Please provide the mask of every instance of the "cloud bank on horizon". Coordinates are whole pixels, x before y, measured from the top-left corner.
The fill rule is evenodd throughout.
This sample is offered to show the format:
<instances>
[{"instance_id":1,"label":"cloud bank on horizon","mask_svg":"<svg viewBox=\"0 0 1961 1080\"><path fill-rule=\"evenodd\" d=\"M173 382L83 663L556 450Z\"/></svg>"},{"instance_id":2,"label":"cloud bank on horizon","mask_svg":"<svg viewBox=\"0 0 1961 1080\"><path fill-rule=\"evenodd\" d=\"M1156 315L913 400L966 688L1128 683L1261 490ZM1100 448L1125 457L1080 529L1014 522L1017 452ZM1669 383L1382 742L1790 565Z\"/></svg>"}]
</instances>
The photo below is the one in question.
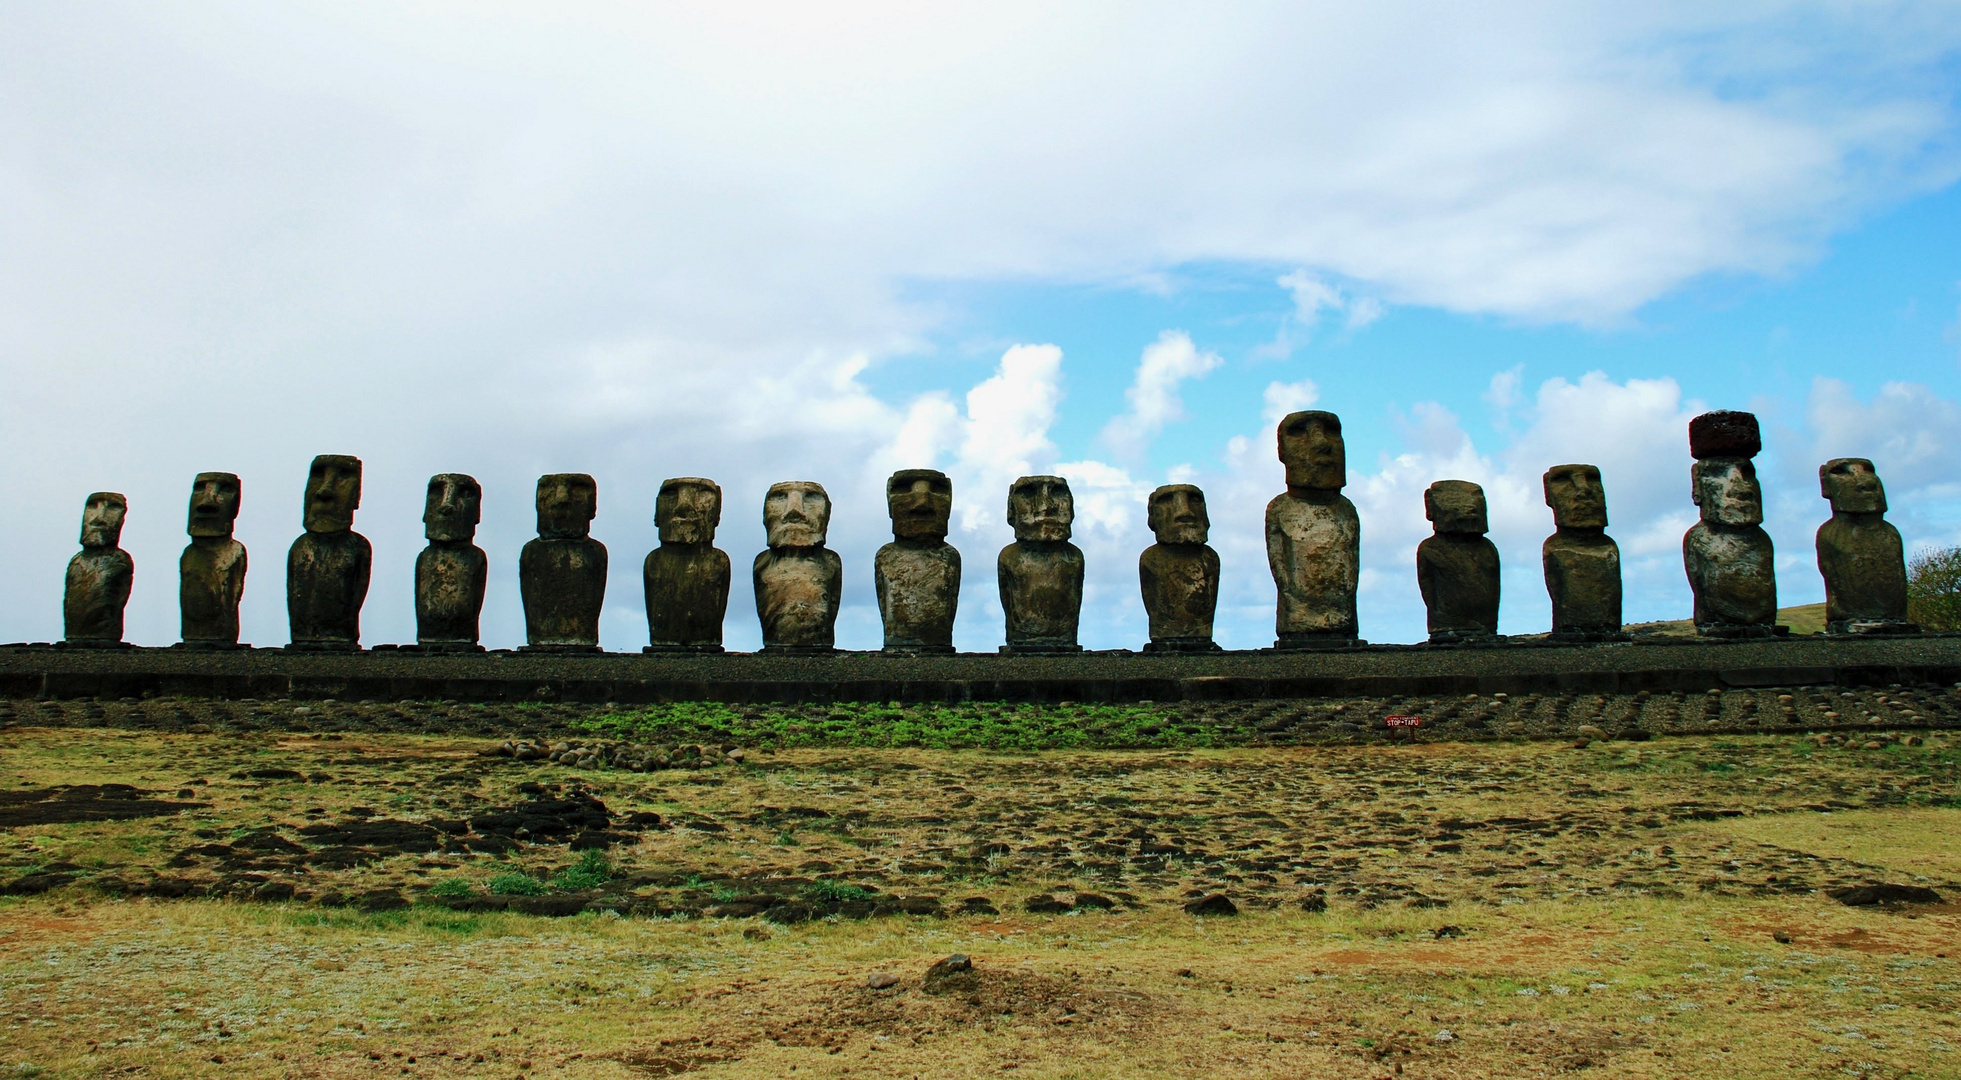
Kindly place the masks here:
<instances>
[{"instance_id":1,"label":"cloud bank on horizon","mask_svg":"<svg viewBox=\"0 0 1961 1080\"><path fill-rule=\"evenodd\" d=\"M938 465L956 478L956 536L969 568L958 643L988 649L1001 639L990 566L1013 476L1053 470L1071 478L1090 567L1083 640L1107 648L1144 640L1135 576L1147 491L1173 479L1206 486L1226 579L1219 638L1239 648L1272 640L1259 510L1280 486L1271 422L1309 405L1394 422L1392 444L1350 459L1364 529L1363 634L1390 641L1421 636L1410 552L1424 533L1420 491L1444 476L1484 483L1507 568L1505 630L1542 629L1540 471L1572 459L1601 465L1627 567L1630 618L1686 614L1678 538L1688 522L1685 422L1701 405L1696 372L1612 374L1582 365L1545 377L1493 366L1482 406L1401 379L1331 401L1320 343L1378 332L1400 312L1610 335L1638 333L1643 309L1699 280L1794 278L1870 216L1949 188L1961 173L1953 107L1961 12L1942 4L1372 6L908 5L680 7L321 4L7 9L0 21L0 442L15 465L0 481L13 515L0 590L0 641L59 635L59 583L83 494L107 487L131 496L124 546L138 559L129 637L150 645L176 640L174 560L191 475L220 468L245 477L239 536L255 554L244 610L248 641L284 643L283 551L297 533L305 463L316 452L356 453L368 462L360 528L377 548L365 640L412 641L411 575L426 477L461 470L482 479L491 577L486 643L519 644L515 551L531 533L531 483L544 471L593 472L614 573L602 640L615 649L645 641L637 576L662 476L712 475L729 495L720 544L740 563L761 546L760 492L793 475L830 486L849 581L840 644L877 645L870 556L886 535L881 479L894 468ZM1792 372L1761 393L1780 487L1770 509L1788 596L1807 597L1817 459L1852 452L1878 460L1909 543L1961 537L1961 407L1928 371L1897 370L1870 388L1830 371ZM1152 335L1056 341L958 309L961 285L1124 290L1168 305ZM1177 311L1193 267L1220 266L1262 283L1245 316L1283 310L1247 348L1216 344ZM732 647L757 642L745 581L737 580L728 630ZM1464 414L1486 405L1497 417L1483 437Z\"/></svg>"}]
</instances>

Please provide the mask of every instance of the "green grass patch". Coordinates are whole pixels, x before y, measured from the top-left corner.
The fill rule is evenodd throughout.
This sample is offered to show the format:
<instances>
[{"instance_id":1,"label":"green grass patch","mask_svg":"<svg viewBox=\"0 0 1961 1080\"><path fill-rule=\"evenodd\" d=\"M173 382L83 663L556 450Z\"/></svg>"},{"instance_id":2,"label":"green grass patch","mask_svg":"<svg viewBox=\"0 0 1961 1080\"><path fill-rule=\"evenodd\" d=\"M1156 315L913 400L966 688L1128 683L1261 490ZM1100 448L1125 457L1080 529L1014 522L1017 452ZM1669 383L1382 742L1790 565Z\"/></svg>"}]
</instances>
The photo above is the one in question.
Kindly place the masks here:
<instances>
[{"instance_id":1,"label":"green grass patch","mask_svg":"<svg viewBox=\"0 0 1961 1080\"><path fill-rule=\"evenodd\" d=\"M874 893L858 885L831 881L816 881L805 886L803 892L811 900L822 902L841 902L873 899Z\"/></svg>"},{"instance_id":2,"label":"green grass patch","mask_svg":"<svg viewBox=\"0 0 1961 1080\"><path fill-rule=\"evenodd\" d=\"M504 872L496 875L489 879L486 887L492 895L520 896L541 895L547 891L546 885L530 875L520 872Z\"/></svg>"},{"instance_id":3,"label":"green grass patch","mask_svg":"<svg viewBox=\"0 0 1961 1080\"><path fill-rule=\"evenodd\" d=\"M902 706L874 703L844 703L820 709L774 709L739 711L722 703L667 703L613 712L575 722L577 728L613 737L672 742L733 742L740 745L791 748L854 747L881 748L978 749L1012 751L1096 748L1204 748L1236 742L1246 733L1186 722L1156 707L1143 705Z\"/></svg>"},{"instance_id":4,"label":"green grass patch","mask_svg":"<svg viewBox=\"0 0 1961 1080\"><path fill-rule=\"evenodd\" d=\"M585 851L577 864L554 875L549 881L550 887L558 891L571 892L596 888L612 879L614 869L606 856L598 850Z\"/></svg>"}]
</instances>

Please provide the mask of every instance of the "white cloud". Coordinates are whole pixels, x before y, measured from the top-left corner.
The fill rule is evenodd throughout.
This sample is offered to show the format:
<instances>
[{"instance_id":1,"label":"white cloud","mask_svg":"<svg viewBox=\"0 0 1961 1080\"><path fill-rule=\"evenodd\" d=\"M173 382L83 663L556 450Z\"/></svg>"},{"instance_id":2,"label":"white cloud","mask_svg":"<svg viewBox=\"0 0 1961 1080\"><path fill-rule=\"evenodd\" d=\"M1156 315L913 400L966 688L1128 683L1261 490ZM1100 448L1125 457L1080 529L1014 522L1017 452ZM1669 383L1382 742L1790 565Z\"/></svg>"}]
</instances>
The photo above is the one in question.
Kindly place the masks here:
<instances>
[{"instance_id":1,"label":"white cloud","mask_svg":"<svg viewBox=\"0 0 1961 1080\"><path fill-rule=\"evenodd\" d=\"M1275 424L1290 413L1308 409L1318 402L1320 396L1318 386L1311 380L1304 379L1294 383L1270 382L1263 392L1262 417L1270 424Z\"/></svg>"},{"instance_id":2,"label":"white cloud","mask_svg":"<svg viewBox=\"0 0 1961 1080\"><path fill-rule=\"evenodd\" d=\"M1805 410L1810 436L1810 470L1830 458L1851 456L1871 458L1891 492L1898 494L1940 485L1952 493L1961 482L1961 405L1939 397L1928 385L1895 381L1884 383L1869 402L1860 401L1849 384L1829 377L1814 380Z\"/></svg>"},{"instance_id":3,"label":"white cloud","mask_svg":"<svg viewBox=\"0 0 1961 1080\"><path fill-rule=\"evenodd\" d=\"M1103 431L1103 439L1119 457L1134 459L1142 454L1148 442L1168 424L1183 418L1183 404L1177 390L1183 381L1202 377L1224 364L1216 353L1198 351L1187 333L1168 329L1143 351L1132 385L1126 391L1129 410L1110 421Z\"/></svg>"},{"instance_id":4,"label":"white cloud","mask_svg":"<svg viewBox=\"0 0 1961 1080\"><path fill-rule=\"evenodd\" d=\"M1323 313L1346 312L1345 325L1349 331L1359 330L1378 320L1388 310L1381 300L1369 296L1356 297L1304 269L1297 269L1279 278L1276 283L1289 291L1295 307L1289 320L1282 323L1272 341L1258 348L1254 353L1261 358L1286 358L1298 344L1295 328L1309 334L1319 322Z\"/></svg>"}]
</instances>

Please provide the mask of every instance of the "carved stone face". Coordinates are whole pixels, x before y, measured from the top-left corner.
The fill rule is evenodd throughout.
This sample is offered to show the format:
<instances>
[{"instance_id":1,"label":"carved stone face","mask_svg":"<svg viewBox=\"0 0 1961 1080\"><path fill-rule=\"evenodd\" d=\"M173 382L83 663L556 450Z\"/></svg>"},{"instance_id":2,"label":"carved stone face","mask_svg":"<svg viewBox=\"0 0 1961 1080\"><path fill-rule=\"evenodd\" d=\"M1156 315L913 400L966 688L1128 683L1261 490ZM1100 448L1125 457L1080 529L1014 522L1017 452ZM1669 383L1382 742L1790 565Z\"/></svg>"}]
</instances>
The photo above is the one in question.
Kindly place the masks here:
<instances>
[{"instance_id":1,"label":"carved stone face","mask_svg":"<svg viewBox=\"0 0 1961 1080\"><path fill-rule=\"evenodd\" d=\"M304 526L308 532L325 533L349 531L352 527L354 514L360 503L362 467L361 459L345 455L321 455L313 459L307 484Z\"/></svg>"},{"instance_id":2,"label":"carved stone face","mask_svg":"<svg viewBox=\"0 0 1961 1080\"><path fill-rule=\"evenodd\" d=\"M439 474L430 478L425 501L425 538L434 541L465 541L473 538L480 519L481 486L473 477L463 474Z\"/></svg>"},{"instance_id":3,"label":"carved stone face","mask_svg":"<svg viewBox=\"0 0 1961 1080\"><path fill-rule=\"evenodd\" d=\"M816 482L796 481L775 484L767 491L764 508L764 518L768 547L775 548L820 547L825 544L831 507L827 492Z\"/></svg>"},{"instance_id":4,"label":"carved stone face","mask_svg":"<svg viewBox=\"0 0 1961 1080\"><path fill-rule=\"evenodd\" d=\"M589 535L590 523L596 515L596 482L592 476L585 474L546 474L538 480L535 501L538 536L549 539L581 538Z\"/></svg>"},{"instance_id":5,"label":"carved stone face","mask_svg":"<svg viewBox=\"0 0 1961 1080\"><path fill-rule=\"evenodd\" d=\"M1073 498L1066 480L1057 476L1031 476L1019 478L1012 486L1008 501L1008 517L1018 541L1066 541L1072 536Z\"/></svg>"},{"instance_id":6,"label":"carved stone face","mask_svg":"<svg viewBox=\"0 0 1961 1080\"><path fill-rule=\"evenodd\" d=\"M888 509L896 540L943 541L948 533L952 501L951 481L943 472L922 469L896 471L888 481Z\"/></svg>"},{"instance_id":7,"label":"carved stone face","mask_svg":"<svg viewBox=\"0 0 1961 1080\"><path fill-rule=\"evenodd\" d=\"M189 503L187 533L193 537L231 537L240 505L241 487L238 475L221 472L206 472L196 475Z\"/></svg>"},{"instance_id":8,"label":"carved stone face","mask_svg":"<svg viewBox=\"0 0 1961 1080\"><path fill-rule=\"evenodd\" d=\"M1209 518L1202 490L1192 485L1175 484L1162 486L1153 491L1148 502L1147 521L1159 544L1205 544L1209 537Z\"/></svg>"},{"instance_id":9,"label":"carved stone face","mask_svg":"<svg viewBox=\"0 0 1961 1080\"><path fill-rule=\"evenodd\" d=\"M1885 513L1887 506L1883 485L1870 459L1840 458L1831 460L1820 467L1821 494L1830 502L1835 513Z\"/></svg>"},{"instance_id":10,"label":"carved stone face","mask_svg":"<svg viewBox=\"0 0 1961 1080\"><path fill-rule=\"evenodd\" d=\"M1695 462L1692 468L1693 498L1705 522L1738 526L1762 524L1763 518L1760 488L1754 466L1747 458L1713 458Z\"/></svg>"},{"instance_id":11,"label":"carved stone face","mask_svg":"<svg viewBox=\"0 0 1961 1080\"><path fill-rule=\"evenodd\" d=\"M1556 525L1560 528L1606 528L1608 521L1604 489L1598 467L1586 464L1556 465L1544 474L1543 481L1546 504L1553 510Z\"/></svg>"},{"instance_id":12,"label":"carved stone face","mask_svg":"<svg viewBox=\"0 0 1961 1080\"><path fill-rule=\"evenodd\" d=\"M670 478L663 482L657 497L655 517L661 543L698 544L713 542L719 522L722 506L722 494L718 484L707 478Z\"/></svg>"},{"instance_id":13,"label":"carved stone face","mask_svg":"<svg viewBox=\"0 0 1961 1080\"><path fill-rule=\"evenodd\" d=\"M1291 413L1281 421L1278 428L1278 455L1286 468L1286 480L1290 487L1337 491L1345 486L1345 445L1338 416L1321 410Z\"/></svg>"},{"instance_id":14,"label":"carved stone face","mask_svg":"<svg viewBox=\"0 0 1961 1080\"><path fill-rule=\"evenodd\" d=\"M1480 485L1466 481L1446 480L1433 483L1425 492L1426 517L1433 522L1436 533L1482 535L1488 531L1486 498Z\"/></svg>"},{"instance_id":15,"label":"carved stone face","mask_svg":"<svg viewBox=\"0 0 1961 1080\"><path fill-rule=\"evenodd\" d=\"M80 535L81 546L92 548L112 548L118 545L127 507L123 494L110 492L95 492L86 498Z\"/></svg>"}]
</instances>

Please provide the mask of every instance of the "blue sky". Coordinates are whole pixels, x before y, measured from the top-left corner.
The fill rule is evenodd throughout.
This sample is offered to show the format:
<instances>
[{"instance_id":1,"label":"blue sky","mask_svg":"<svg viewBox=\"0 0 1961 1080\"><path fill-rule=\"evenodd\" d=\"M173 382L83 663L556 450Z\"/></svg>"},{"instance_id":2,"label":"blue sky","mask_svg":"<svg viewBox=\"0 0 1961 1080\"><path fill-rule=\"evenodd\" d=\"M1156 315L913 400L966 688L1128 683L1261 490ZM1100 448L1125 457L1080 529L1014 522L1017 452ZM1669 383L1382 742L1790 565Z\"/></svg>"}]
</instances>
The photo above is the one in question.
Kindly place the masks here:
<instances>
[{"instance_id":1,"label":"blue sky","mask_svg":"<svg viewBox=\"0 0 1961 1080\"><path fill-rule=\"evenodd\" d=\"M626 650L645 640L637 577L662 476L713 475L729 493L721 544L742 568L761 546L760 494L773 480L818 479L831 489L848 582L841 643L878 645L870 556L887 535L879 483L891 469L932 465L954 475L966 579L957 641L990 650L1002 637L992 572L1007 482L1021 471L1061 470L1077 488L1090 573L1083 641L1110 648L1143 641L1135 574L1145 492L1172 478L1206 486L1226 577L1218 637L1237 648L1270 642L1273 598L1259 546L1260 507L1280 486L1271 418L1308 402L1343 414L1364 534L1363 634L1387 642L1422 636L1412 565L1425 484L1449 477L1484 483L1505 568L1504 629L1530 633L1549 619L1536 550L1550 523L1536 486L1549 463L1601 464L1626 565L1630 619L1686 615L1678 538L1689 522L1685 420L1701 407L1755 408L1766 422L1765 475L1786 603L1822 598L1810 553L1819 460L1849 454L1875 458L1910 546L1961 542L1961 124L1961 12L1946 4L1250 5L1209 10L1153 5L555 5L219 4L197 7L6 8L0 16L0 446L8 456L0 641L57 636L60 578L88 491L125 491L138 574L128 633L146 645L175 640L174 565L190 476L225 468L245 477L246 638L283 643L283 563L311 455L354 452L368 463L359 528L377 548L366 640L411 640L410 578L426 476L464 470L485 483L486 642L522 643L514 570L538 473L586 470L600 479L598 536L614 553L603 643ZM741 572L726 633L733 647L759 638Z\"/></svg>"}]
</instances>

